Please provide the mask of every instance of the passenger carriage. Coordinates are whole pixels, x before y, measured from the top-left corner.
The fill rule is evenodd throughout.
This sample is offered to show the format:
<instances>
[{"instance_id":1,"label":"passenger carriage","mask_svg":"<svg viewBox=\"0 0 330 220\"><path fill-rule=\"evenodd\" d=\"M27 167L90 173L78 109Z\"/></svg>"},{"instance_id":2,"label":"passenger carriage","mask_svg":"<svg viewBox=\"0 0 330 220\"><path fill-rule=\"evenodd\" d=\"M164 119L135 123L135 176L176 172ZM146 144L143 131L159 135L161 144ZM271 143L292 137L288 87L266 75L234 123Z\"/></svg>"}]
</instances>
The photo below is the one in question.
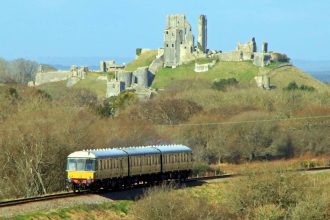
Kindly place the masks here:
<instances>
[{"instance_id":1,"label":"passenger carriage","mask_svg":"<svg viewBox=\"0 0 330 220\"><path fill-rule=\"evenodd\" d=\"M182 145L164 145L160 146L155 146L120 148L90 150L78 151L73 153L68 156L67 171L68 175L67 178L68 186L74 190L85 189L115 188L131 186L135 184L148 183L154 183L165 180L174 179L185 179L190 175L192 167L192 151L189 147Z\"/></svg>"}]
</instances>

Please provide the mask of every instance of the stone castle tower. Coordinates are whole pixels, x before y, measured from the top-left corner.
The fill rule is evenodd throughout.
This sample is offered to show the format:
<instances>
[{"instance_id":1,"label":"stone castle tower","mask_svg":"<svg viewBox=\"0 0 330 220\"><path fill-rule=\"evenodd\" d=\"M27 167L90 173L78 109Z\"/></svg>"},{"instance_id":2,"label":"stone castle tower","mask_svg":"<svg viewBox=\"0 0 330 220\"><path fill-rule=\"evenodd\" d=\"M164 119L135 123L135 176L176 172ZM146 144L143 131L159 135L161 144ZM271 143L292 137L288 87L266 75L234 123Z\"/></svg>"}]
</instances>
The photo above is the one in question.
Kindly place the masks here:
<instances>
[{"instance_id":1,"label":"stone castle tower","mask_svg":"<svg viewBox=\"0 0 330 220\"><path fill-rule=\"evenodd\" d=\"M175 67L183 63L187 57L191 56L194 49L194 37L192 33L192 29L191 26L186 19L185 15L171 15L167 17L167 21L166 28L164 34L164 67Z\"/></svg>"},{"instance_id":2,"label":"stone castle tower","mask_svg":"<svg viewBox=\"0 0 330 220\"><path fill-rule=\"evenodd\" d=\"M207 47L207 19L206 15L200 15L198 21L198 49L204 53L206 53Z\"/></svg>"}]
</instances>

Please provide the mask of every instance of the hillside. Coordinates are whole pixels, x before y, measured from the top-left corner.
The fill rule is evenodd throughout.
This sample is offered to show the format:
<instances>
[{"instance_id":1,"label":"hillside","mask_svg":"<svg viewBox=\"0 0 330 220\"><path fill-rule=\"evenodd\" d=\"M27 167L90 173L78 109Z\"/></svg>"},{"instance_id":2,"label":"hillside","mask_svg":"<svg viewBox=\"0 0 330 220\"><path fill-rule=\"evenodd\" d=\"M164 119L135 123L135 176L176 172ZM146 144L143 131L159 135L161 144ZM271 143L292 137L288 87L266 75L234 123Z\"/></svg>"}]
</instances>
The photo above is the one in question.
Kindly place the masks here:
<instances>
[{"instance_id":1,"label":"hillside","mask_svg":"<svg viewBox=\"0 0 330 220\"><path fill-rule=\"evenodd\" d=\"M294 66L286 66L279 68L280 63L276 63L264 68L253 65L252 62L247 61L243 62L219 62L207 72L203 73L198 73L194 72L195 61L194 61L174 69L170 68L164 68L157 72L155 79L152 85L153 88L160 89L166 89L173 81L190 80L204 80L211 82L216 79L235 78L242 84L246 85L249 87L256 87L254 77L264 73L269 73L271 80L271 84L281 89L287 86L290 82L294 81L300 85L302 84L313 87L320 91L329 90L329 86L317 80ZM86 79L78 82L73 88L79 88L88 89L96 93L101 98L105 96L106 90L106 82L98 79L99 76L104 76L104 73L91 72L86 75ZM127 65L126 70L132 71L137 69L138 67L147 66L152 62L158 51L148 51L139 56L138 58ZM50 94L61 93L66 87L66 82L59 82L57 83L51 83L43 85L40 88L50 92ZM204 63L211 62L211 59L198 59L197 63ZM107 77L113 77L113 73L109 73Z\"/></svg>"},{"instance_id":2,"label":"hillside","mask_svg":"<svg viewBox=\"0 0 330 220\"><path fill-rule=\"evenodd\" d=\"M198 73L194 72L194 68L195 62L183 65L175 69L165 68L159 71L156 75L153 85L154 88L167 88L173 81L180 80L195 80L202 79L211 82L216 79L235 78L243 84L250 85L254 87L256 86L254 77L269 72L271 80L271 84L276 86L278 88L285 88L290 82L294 81L300 84L311 86L319 90L327 89L326 85L293 66L287 66L276 69L281 64L275 63L268 67L258 67L252 64L252 62L247 61L245 62L219 62L207 72L203 73ZM202 64L205 60L197 61L197 62Z\"/></svg>"},{"instance_id":3,"label":"hillside","mask_svg":"<svg viewBox=\"0 0 330 220\"><path fill-rule=\"evenodd\" d=\"M173 69L169 68L165 68L159 71L156 75L155 82L154 80L153 87L156 88L166 88L171 82L176 80L195 79L203 79L213 81L214 79L229 78L233 77L241 81L246 83L251 81L259 72L260 68L254 65L250 62L219 62L212 68L208 72L204 73L198 73L194 72L194 68L195 62L191 62L191 63L179 66L178 68ZM203 63L206 61L201 59L201 62L197 61L199 63Z\"/></svg>"},{"instance_id":4,"label":"hillside","mask_svg":"<svg viewBox=\"0 0 330 220\"><path fill-rule=\"evenodd\" d=\"M89 90L93 92L100 98L101 98L105 97L106 91L106 81L98 79L98 77L107 75L108 79L109 79L114 77L113 73L107 73L107 74L96 72L91 72L87 73L84 80L81 80L76 83L72 88L81 89L85 89ZM70 89L66 87L66 81L59 81L61 82L56 82L44 84L37 87L43 90L44 90L54 97L60 97L66 91Z\"/></svg>"},{"instance_id":5,"label":"hillside","mask_svg":"<svg viewBox=\"0 0 330 220\"><path fill-rule=\"evenodd\" d=\"M329 88L326 84L314 78L308 74L297 68L293 66L289 67L285 67L274 70L270 75L271 81L271 83L275 85L279 88L282 88L288 85L288 83L294 81L298 84L300 85L302 84L314 87L315 88L320 91L321 91L325 90Z\"/></svg>"},{"instance_id":6,"label":"hillside","mask_svg":"<svg viewBox=\"0 0 330 220\"><path fill-rule=\"evenodd\" d=\"M131 62L126 66L125 70L130 71L134 71L139 67L149 66L156 57L157 53L157 50L153 50L145 52L142 54L136 59Z\"/></svg>"}]
</instances>

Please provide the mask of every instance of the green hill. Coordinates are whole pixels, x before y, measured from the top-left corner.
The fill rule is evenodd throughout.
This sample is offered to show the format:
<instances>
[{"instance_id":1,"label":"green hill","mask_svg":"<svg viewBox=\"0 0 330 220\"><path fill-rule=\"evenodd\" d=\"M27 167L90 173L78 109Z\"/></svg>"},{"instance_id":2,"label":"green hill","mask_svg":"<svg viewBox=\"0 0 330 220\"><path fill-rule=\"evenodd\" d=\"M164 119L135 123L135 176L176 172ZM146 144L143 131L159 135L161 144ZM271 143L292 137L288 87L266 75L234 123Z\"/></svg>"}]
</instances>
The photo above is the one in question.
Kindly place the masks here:
<instances>
[{"instance_id":1,"label":"green hill","mask_svg":"<svg viewBox=\"0 0 330 220\"><path fill-rule=\"evenodd\" d=\"M142 54L136 59L131 62L126 66L125 70L132 71L134 71L139 67L149 66L156 57L157 53L157 50L153 50L145 52Z\"/></svg>"},{"instance_id":2,"label":"green hill","mask_svg":"<svg viewBox=\"0 0 330 220\"><path fill-rule=\"evenodd\" d=\"M252 87L256 87L254 77L268 72L271 79L271 84L280 89L286 87L290 82L294 81L300 85L302 84L313 87L321 91L329 89L329 86L315 79L297 68L293 66L286 66L280 67L281 63L274 63L264 68L255 66L252 62L248 61L244 62L219 62L207 72L203 73L198 73L194 72L195 61L185 64L174 69L170 68L164 68L157 72L155 79L152 85L153 88L166 89L172 82L182 80L197 80L199 79L211 82L216 79L235 78L241 83ZM91 72L86 75L86 80L81 80L72 88L82 88L89 89L97 94L101 98L105 96L106 90L106 83L102 80L98 80L98 76L104 76L104 73ZM138 58L127 65L126 70L133 71L137 69L138 67L147 66L156 58L157 51L149 51L140 55ZM45 90L52 94L61 93L66 87L66 82L59 82L57 83L50 83L40 86L40 88ZM198 63L205 63L210 62L213 60L204 58L196 61ZM109 73L107 77L113 77L113 73Z\"/></svg>"},{"instance_id":3,"label":"green hill","mask_svg":"<svg viewBox=\"0 0 330 220\"><path fill-rule=\"evenodd\" d=\"M171 82L175 80L196 79L203 79L211 81L215 79L235 78L242 82L250 82L259 72L260 68L254 65L250 62L219 62L212 68L208 72L202 73L198 73L194 72L195 61L188 64L182 65L175 69L169 68L165 68L157 72L153 85L154 88L166 88ZM199 63L203 63L206 61L201 59L201 62L197 61Z\"/></svg>"},{"instance_id":4,"label":"green hill","mask_svg":"<svg viewBox=\"0 0 330 220\"><path fill-rule=\"evenodd\" d=\"M285 67L274 70L270 75L271 80L271 84L275 85L279 88L283 88L287 86L290 82L295 82L300 85L305 84L303 85L311 86L318 90L322 91L328 89L329 87L324 83L314 78L308 74L293 66L289 67Z\"/></svg>"},{"instance_id":5,"label":"green hill","mask_svg":"<svg viewBox=\"0 0 330 220\"><path fill-rule=\"evenodd\" d=\"M271 84L276 86L278 88L285 88L290 82L294 81L300 84L308 85L320 90L323 90L328 88L325 84L317 80L293 66L289 66L279 67L282 63L274 63L267 67L256 67L251 61L241 62L219 62L207 72L199 73L194 72L195 61L186 64L174 69L170 68L164 68L157 72L155 79L152 86L155 88L165 88L171 84L171 82L178 80L193 80L203 79L211 82L216 79L235 78L242 84L248 84L246 85L256 86L254 77L265 73L269 73L271 80ZM205 63L205 59L201 60L197 60L197 63Z\"/></svg>"}]
</instances>

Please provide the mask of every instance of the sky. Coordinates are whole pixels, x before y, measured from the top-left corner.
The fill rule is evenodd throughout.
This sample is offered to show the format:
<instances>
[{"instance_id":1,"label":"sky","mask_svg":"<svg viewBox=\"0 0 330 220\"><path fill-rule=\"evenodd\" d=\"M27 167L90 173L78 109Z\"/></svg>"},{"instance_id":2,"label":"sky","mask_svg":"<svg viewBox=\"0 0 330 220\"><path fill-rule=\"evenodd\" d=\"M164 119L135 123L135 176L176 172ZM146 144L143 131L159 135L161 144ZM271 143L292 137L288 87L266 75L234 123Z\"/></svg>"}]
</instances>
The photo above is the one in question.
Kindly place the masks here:
<instances>
[{"instance_id":1,"label":"sky","mask_svg":"<svg viewBox=\"0 0 330 220\"><path fill-rule=\"evenodd\" d=\"M193 28L193 32L197 35L197 21L200 14L208 15L208 48L225 51L234 50L238 41L245 42L255 37L260 49L262 41L267 41L269 45L269 50L283 52L293 59L314 60L330 60L330 0L183 0L0 0L0 57L10 60L18 58L32 59L41 62L51 62L65 65L64 61L71 62L79 60L80 65L86 64L97 63L100 58L124 60L135 57L135 48L162 48L163 34L167 15L181 13L185 14Z\"/></svg>"}]
</instances>

